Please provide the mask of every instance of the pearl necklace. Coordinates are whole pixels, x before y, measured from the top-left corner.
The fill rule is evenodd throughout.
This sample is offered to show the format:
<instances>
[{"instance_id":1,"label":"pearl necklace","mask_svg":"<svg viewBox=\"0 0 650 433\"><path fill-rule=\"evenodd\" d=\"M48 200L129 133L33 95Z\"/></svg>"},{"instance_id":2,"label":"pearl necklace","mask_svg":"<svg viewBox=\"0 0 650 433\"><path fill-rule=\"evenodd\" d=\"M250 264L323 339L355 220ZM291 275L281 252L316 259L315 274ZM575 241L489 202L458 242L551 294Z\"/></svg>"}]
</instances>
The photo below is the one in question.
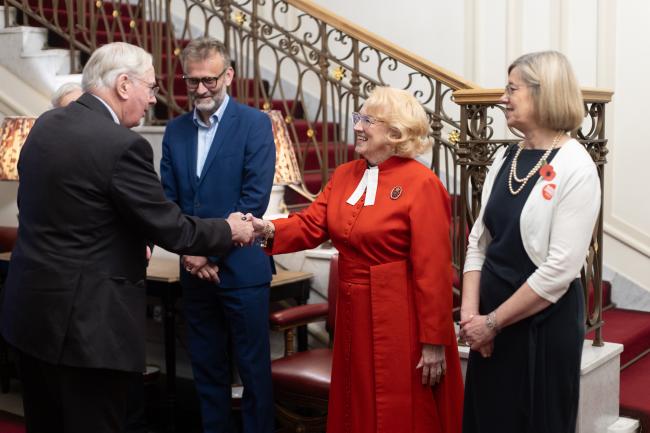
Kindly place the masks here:
<instances>
[{"instance_id":1,"label":"pearl necklace","mask_svg":"<svg viewBox=\"0 0 650 433\"><path fill-rule=\"evenodd\" d=\"M524 147L522 142L519 144L518 149L512 161L508 179L508 187L511 194L516 195L521 192L527 183L541 167L547 163L547 159L550 154L556 147L564 133L560 131L553 140L550 148L546 150L540 159L524 178L519 178L517 175L517 161ZM521 184L516 190L513 186L513 180Z\"/></svg>"}]
</instances>

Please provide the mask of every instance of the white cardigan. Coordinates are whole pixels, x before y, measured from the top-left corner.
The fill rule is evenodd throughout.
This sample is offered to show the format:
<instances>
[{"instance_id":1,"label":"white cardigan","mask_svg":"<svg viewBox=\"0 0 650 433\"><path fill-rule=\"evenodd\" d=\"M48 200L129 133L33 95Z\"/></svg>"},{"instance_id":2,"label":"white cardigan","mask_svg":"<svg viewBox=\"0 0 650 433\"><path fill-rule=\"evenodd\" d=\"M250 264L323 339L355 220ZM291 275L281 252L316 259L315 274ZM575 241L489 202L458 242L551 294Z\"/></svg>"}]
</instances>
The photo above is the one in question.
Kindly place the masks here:
<instances>
[{"instance_id":1,"label":"white cardigan","mask_svg":"<svg viewBox=\"0 0 650 433\"><path fill-rule=\"evenodd\" d=\"M540 176L527 199L520 216L520 230L524 248L529 257L537 268L527 281L531 288L541 297L554 303L564 294L573 280L579 275L584 262L600 207L601 189L596 167L592 159L582 145L572 138L560 148L551 163L557 176L549 182ZM504 161L506 148L501 148L496 152L494 161L487 174L482 193L482 206L478 217L472 228L469 238L464 272L480 271L485 260L485 253L491 237L483 222L483 214L496 177ZM544 198L542 190L549 183L557 186L551 199Z\"/></svg>"}]
</instances>

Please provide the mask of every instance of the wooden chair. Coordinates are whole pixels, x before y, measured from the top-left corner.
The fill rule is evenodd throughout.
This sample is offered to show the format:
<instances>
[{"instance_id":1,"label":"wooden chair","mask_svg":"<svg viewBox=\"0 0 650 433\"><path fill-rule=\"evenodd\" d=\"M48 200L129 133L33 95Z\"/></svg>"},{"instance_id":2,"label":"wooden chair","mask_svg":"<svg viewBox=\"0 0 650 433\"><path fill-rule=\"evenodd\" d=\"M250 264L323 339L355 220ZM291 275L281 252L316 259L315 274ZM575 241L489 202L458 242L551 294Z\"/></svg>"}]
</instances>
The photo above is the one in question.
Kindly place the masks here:
<instances>
[{"instance_id":1,"label":"wooden chair","mask_svg":"<svg viewBox=\"0 0 650 433\"><path fill-rule=\"evenodd\" d=\"M338 253L331 259L327 303L311 304L289 308L270 314L271 329L285 332L285 356L272 362L272 376L277 415L282 427L278 432L289 433L301 433L324 432L326 428L327 410L330 384L332 360L332 347L337 289L338 285ZM327 329L330 334L330 346L301 352L293 352L295 329L300 326L326 319Z\"/></svg>"}]
</instances>

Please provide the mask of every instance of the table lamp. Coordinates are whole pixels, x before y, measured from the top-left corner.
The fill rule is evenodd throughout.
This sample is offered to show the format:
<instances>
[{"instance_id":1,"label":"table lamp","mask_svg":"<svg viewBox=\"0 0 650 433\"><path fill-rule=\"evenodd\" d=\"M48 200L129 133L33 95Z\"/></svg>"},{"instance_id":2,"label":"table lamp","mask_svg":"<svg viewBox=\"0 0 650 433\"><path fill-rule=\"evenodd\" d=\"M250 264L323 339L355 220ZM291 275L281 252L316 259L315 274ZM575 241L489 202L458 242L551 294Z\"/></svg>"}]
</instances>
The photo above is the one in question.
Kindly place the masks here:
<instances>
[{"instance_id":1,"label":"table lamp","mask_svg":"<svg viewBox=\"0 0 650 433\"><path fill-rule=\"evenodd\" d=\"M287 216L287 211L286 206L283 202L284 193L286 185L298 185L302 183L301 175L291 139L283 116L281 112L277 110L273 110L267 112L271 120L276 151L275 173L273 182L273 186L268 207L263 218L272 219Z\"/></svg>"},{"instance_id":2,"label":"table lamp","mask_svg":"<svg viewBox=\"0 0 650 433\"><path fill-rule=\"evenodd\" d=\"M0 131L0 180L7 180L18 181L18 176L17 164L20 152L30 130L34 124L36 118L24 116L12 116L4 118Z\"/></svg>"}]
</instances>

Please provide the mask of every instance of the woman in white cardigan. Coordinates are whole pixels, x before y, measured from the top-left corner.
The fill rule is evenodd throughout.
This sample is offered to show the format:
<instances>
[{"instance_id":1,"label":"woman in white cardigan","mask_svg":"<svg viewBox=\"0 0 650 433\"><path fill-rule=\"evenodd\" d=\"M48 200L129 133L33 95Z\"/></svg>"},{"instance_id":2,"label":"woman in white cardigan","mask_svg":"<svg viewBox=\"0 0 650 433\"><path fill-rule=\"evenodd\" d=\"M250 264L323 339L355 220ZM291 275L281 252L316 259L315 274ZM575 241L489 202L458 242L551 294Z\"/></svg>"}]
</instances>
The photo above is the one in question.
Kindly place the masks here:
<instances>
[{"instance_id":1,"label":"woman in white cardigan","mask_svg":"<svg viewBox=\"0 0 650 433\"><path fill-rule=\"evenodd\" d=\"M461 311L461 336L471 347L467 373L463 433L497 432L506 433L574 433L576 424L582 344L584 337L584 301L579 277L600 207L600 184L595 165L583 146L566 134L580 126L584 113L582 96L569 62L561 53L548 51L524 55L509 66L508 85L501 100L505 107L508 126L521 131L525 138L521 143L499 150L488 173L482 193L482 208L470 234L463 280L463 295Z\"/></svg>"}]
</instances>

